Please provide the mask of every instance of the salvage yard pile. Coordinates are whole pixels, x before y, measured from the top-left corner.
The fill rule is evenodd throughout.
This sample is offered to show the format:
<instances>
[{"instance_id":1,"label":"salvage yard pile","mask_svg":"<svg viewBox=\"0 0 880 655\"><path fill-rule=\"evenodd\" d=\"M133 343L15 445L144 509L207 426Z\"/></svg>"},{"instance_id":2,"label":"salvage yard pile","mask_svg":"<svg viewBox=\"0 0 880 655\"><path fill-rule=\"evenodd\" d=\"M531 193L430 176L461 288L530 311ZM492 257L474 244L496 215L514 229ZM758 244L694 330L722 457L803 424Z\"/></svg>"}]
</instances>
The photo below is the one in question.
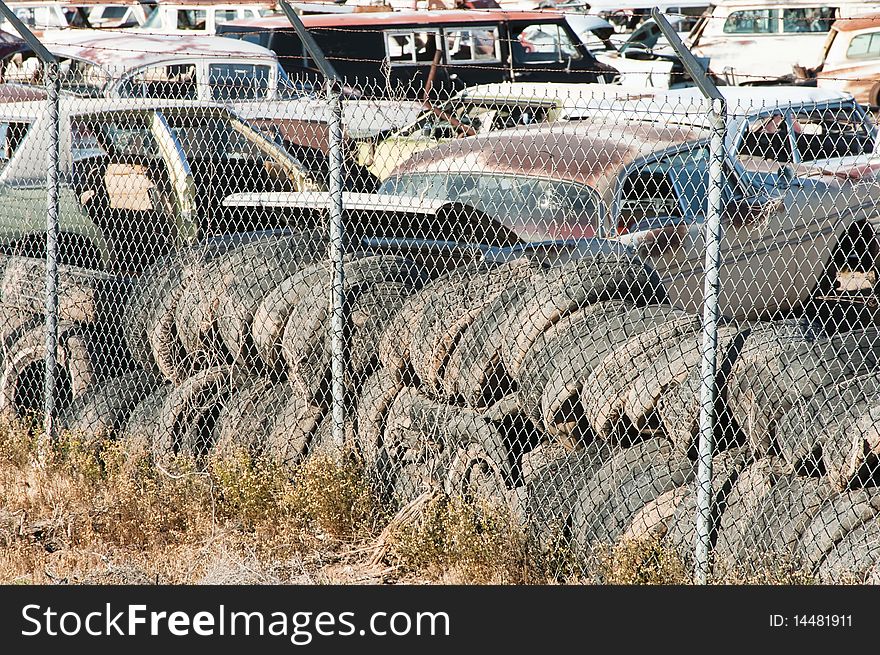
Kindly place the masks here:
<instances>
[{"instance_id":1,"label":"salvage yard pile","mask_svg":"<svg viewBox=\"0 0 880 655\"><path fill-rule=\"evenodd\" d=\"M272 461L290 477L317 456L355 457L382 492L382 500L393 512L439 495L502 507L543 553L561 549L602 582L600 561L609 547L650 539L689 564L695 536L695 445L698 428L701 332L700 318L669 306L657 277L636 259L602 254L551 267L525 257L498 264L471 262L433 277L428 268L401 256L363 252L345 256L345 444L334 444L331 412L330 269L322 236L300 234L216 242L163 259L136 279L123 280L68 266L61 266L58 365L61 371L59 423L82 440L116 440L128 454L145 453L165 469L183 454L202 467L213 453L242 451ZM802 318L766 322L723 322L717 349L720 389L712 497L716 575L785 563L821 582L880 581L880 491L876 488L880 435L880 330L872 324L837 332ZM44 340L41 300L45 269L39 260L8 256L3 260L0 411L13 420L41 410Z\"/></svg>"}]
</instances>

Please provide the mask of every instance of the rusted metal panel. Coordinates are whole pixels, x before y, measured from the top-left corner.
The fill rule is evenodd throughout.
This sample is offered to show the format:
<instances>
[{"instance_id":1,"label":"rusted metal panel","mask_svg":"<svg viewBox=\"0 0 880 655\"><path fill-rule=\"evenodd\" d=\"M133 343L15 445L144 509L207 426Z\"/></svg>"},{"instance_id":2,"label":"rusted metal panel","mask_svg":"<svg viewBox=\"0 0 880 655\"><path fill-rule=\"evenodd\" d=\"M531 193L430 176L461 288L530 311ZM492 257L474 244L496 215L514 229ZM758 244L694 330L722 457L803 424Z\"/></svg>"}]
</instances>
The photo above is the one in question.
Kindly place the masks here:
<instances>
[{"instance_id":1,"label":"rusted metal panel","mask_svg":"<svg viewBox=\"0 0 880 655\"><path fill-rule=\"evenodd\" d=\"M244 41L213 36L199 35L190 36L154 34L110 33L94 31L67 31L44 36L42 40L46 47L57 56L80 59L111 70L129 70L161 63L176 58L222 57L226 59L243 58L256 63L277 64L274 55L263 47Z\"/></svg>"},{"instance_id":2,"label":"rusted metal panel","mask_svg":"<svg viewBox=\"0 0 880 655\"><path fill-rule=\"evenodd\" d=\"M569 124L555 124L500 131L488 135L452 141L416 154L397 169L395 173L435 170L466 171L486 171L543 177L586 184L604 194L622 168L639 158L674 145L704 138L704 131L682 127L667 127L645 122L609 126L587 120Z\"/></svg>"}]
</instances>

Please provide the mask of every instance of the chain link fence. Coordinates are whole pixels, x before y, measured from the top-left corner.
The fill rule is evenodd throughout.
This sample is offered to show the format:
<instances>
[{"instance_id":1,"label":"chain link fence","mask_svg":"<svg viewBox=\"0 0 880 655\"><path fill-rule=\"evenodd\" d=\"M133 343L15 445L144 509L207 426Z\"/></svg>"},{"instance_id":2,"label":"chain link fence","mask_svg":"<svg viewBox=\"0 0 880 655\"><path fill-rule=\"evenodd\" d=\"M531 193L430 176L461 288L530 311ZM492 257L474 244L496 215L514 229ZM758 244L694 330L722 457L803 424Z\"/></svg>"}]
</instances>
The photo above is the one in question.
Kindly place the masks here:
<instances>
[{"instance_id":1,"label":"chain link fence","mask_svg":"<svg viewBox=\"0 0 880 655\"><path fill-rule=\"evenodd\" d=\"M654 91L604 84L499 84L469 88L446 100L409 100L344 98L283 74L255 48L225 63L217 43L187 52L182 37L172 63L127 37L90 48L120 65L126 48L151 61L131 73L87 64L47 37L42 40L59 60L57 244L47 246L45 215L51 114L34 87L13 86L1 107L3 251L0 288L0 411L8 421L41 421L50 407L55 428L89 439L112 439L168 468L182 455L204 467L212 456L241 451L273 461L291 475L311 457L354 458L364 466L389 509L406 510L439 495L503 509L543 555L556 558L558 578L603 581L600 562L621 545L647 543L720 581L748 579L769 568L828 583L880 581L880 422L880 340L875 287L880 249L877 129L869 113L846 94L801 87L721 87L727 108L722 131L713 142L713 106L694 88ZM721 226L716 329L706 332L706 251L713 235L706 225L713 197ZM695 563L702 476L709 560ZM46 282L57 275L57 298L47 301ZM336 102L343 135L331 140Z\"/></svg>"}]
</instances>

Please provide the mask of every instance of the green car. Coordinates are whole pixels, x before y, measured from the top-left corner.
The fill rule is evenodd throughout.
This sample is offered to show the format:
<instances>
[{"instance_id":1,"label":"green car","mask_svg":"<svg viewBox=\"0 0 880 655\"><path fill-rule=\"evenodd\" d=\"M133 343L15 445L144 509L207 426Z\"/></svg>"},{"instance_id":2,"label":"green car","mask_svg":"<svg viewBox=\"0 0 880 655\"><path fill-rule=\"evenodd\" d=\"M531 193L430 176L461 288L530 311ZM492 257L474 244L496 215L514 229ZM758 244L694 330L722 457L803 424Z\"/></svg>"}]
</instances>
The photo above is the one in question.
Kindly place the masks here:
<instances>
[{"instance_id":1,"label":"green car","mask_svg":"<svg viewBox=\"0 0 880 655\"><path fill-rule=\"evenodd\" d=\"M59 253L61 262L125 274L135 273L168 252L194 240L231 232L274 228L252 213L231 212L223 207L223 198L232 193L313 190L319 188L300 163L279 145L223 107L187 101L85 99L65 96L60 99ZM45 257L49 120L45 101L0 103L0 168L0 242L3 252L36 257Z\"/></svg>"}]
</instances>

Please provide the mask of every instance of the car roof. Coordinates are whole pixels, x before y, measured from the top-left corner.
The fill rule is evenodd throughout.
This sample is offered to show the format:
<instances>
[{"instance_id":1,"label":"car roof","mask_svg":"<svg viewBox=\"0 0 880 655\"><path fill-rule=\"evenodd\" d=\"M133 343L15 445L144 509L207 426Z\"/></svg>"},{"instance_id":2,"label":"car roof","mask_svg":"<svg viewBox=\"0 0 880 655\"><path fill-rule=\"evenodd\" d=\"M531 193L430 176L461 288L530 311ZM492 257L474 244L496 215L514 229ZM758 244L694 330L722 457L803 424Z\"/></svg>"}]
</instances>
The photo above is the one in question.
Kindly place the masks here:
<instances>
[{"instance_id":1,"label":"car roof","mask_svg":"<svg viewBox=\"0 0 880 655\"><path fill-rule=\"evenodd\" d=\"M660 90L640 98L624 98L582 103L570 112L572 118L593 116L599 112L634 117L641 121L650 120L661 122L671 122L701 125L707 125L708 118L706 100L696 87ZM816 108L826 105L837 105L843 103L856 104L850 93L814 87L790 86L755 87L743 86L719 86L719 90L726 100L729 125L736 128L736 122L752 115L777 109L798 108Z\"/></svg>"},{"instance_id":2,"label":"car roof","mask_svg":"<svg viewBox=\"0 0 880 655\"><path fill-rule=\"evenodd\" d=\"M608 191L621 168L643 157L685 143L705 140L709 134L707 130L679 125L668 126L650 122L576 121L537 125L499 131L464 139L453 140L415 154L396 168L392 174L420 173L491 172L498 174L513 174L575 182L590 185L602 194ZM595 156L588 157L584 154L593 152Z\"/></svg>"},{"instance_id":3,"label":"car roof","mask_svg":"<svg viewBox=\"0 0 880 655\"><path fill-rule=\"evenodd\" d=\"M108 112L134 113L159 110L197 109L214 112L229 112L228 107L218 103L211 103L195 100L177 100L142 98L90 98L62 95L59 98L59 112L63 115L88 115ZM32 121L44 114L47 109L45 100L28 100L0 103L0 116L5 120L19 120Z\"/></svg>"},{"instance_id":4,"label":"car roof","mask_svg":"<svg viewBox=\"0 0 880 655\"><path fill-rule=\"evenodd\" d=\"M277 61L276 53L266 48L250 42L213 35L186 35L134 33L126 30L64 30L45 35L41 40L48 50L57 56L84 60L104 68L128 70L155 65L173 59L205 58L270 60Z\"/></svg>"},{"instance_id":5,"label":"car roof","mask_svg":"<svg viewBox=\"0 0 880 655\"><path fill-rule=\"evenodd\" d=\"M762 6L802 6L813 7L849 5L859 5L866 4L864 0L835 0L835 2L829 3L816 2L816 0L713 0L710 4L714 6L728 8L748 7L749 8L759 8Z\"/></svg>"},{"instance_id":6,"label":"car roof","mask_svg":"<svg viewBox=\"0 0 880 655\"><path fill-rule=\"evenodd\" d=\"M216 0L150 0L150 4L155 4L159 6L200 6L212 6L225 7L242 5L243 6L278 6L278 2L274 0L239 0L223 2Z\"/></svg>"},{"instance_id":7,"label":"car roof","mask_svg":"<svg viewBox=\"0 0 880 655\"><path fill-rule=\"evenodd\" d=\"M388 27L412 25L475 24L500 21L525 20L538 22L561 21L566 17L563 13L548 11L510 11L486 9L473 10L444 10L344 13L312 14L300 16L303 23L307 28L336 27L342 29L369 26ZM260 18L239 19L224 23L224 26L237 26L294 30L285 15Z\"/></svg>"},{"instance_id":8,"label":"car roof","mask_svg":"<svg viewBox=\"0 0 880 655\"><path fill-rule=\"evenodd\" d=\"M839 19L834 22L832 26L833 29L842 32L850 32L873 28L880 26L880 13L871 13L855 18Z\"/></svg>"}]
</instances>

